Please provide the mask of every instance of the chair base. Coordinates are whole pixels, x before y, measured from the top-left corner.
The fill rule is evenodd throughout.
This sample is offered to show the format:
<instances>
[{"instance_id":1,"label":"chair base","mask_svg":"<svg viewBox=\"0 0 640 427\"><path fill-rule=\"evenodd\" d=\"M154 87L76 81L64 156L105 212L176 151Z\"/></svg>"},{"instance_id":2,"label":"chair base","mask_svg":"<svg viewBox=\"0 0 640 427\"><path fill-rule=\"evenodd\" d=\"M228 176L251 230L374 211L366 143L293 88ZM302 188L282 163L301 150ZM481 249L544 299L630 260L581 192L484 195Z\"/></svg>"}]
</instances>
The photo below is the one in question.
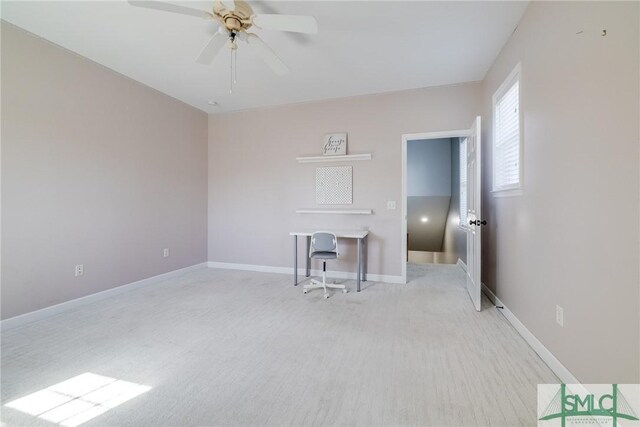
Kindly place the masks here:
<instances>
[{"instance_id":1,"label":"chair base","mask_svg":"<svg viewBox=\"0 0 640 427\"><path fill-rule=\"evenodd\" d=\"M328 298L329 296L327 292L327 288L332 289L342 289L344 294L348 292L345 285L341 284L329 283L331 282L324 283L321 281L315 279L311 279L310 283L303 286L303 294L307 294L309 290L314 289L324 289L324 298Z\"/></svg>"}]
</instances>

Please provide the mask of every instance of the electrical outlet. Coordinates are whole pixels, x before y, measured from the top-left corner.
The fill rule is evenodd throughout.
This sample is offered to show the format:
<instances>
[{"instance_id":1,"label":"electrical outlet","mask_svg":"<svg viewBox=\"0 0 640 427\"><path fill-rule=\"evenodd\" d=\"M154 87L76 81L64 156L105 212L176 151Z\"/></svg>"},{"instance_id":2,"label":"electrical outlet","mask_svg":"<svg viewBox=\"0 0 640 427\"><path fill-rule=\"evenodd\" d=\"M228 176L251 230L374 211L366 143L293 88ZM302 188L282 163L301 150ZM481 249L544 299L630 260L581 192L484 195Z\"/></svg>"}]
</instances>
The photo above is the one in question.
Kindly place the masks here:
<instances>
[{"instance_id":1,"label":"electrical outlet","mask_svg":"<svg viewBox=\"0 0 640 427\"><path fill-rule=\"evenodd\" d=\"M75 266L75 275L76 277L81 276L83 276L84 273L84 269L83 264L81 264Z\"/></svg>"},{"instance_id":2,"label":"electrical outlet","mask_svg":"<svg viewBox=\"0 0 640 427\"><path fill-rule=\"evenodd\" d=\"M164 248L163 253L163 257L169 257L169 248Z\"/></svg>"},{"instance_id":3,"label":"electrical outlet","mask_svg":"<svg viewBox=\"0 0 640 427\"><path fill-rule=\"evenodd\" d=\"M387 209L390 210L395 210L396 208L396 202L394 201L387 201Z\"/></svg>"},{"instance_id":4,"label":"electrical outlet","mask_svg":"<svg viewBox=\"0 0 640 427\"><path fill-rule=\"evenodd\" d=\"M563 312L563 308L561 306L557 305L556 306L556 323L562 327L564 326Z\"/></svg>"}]
</instances>

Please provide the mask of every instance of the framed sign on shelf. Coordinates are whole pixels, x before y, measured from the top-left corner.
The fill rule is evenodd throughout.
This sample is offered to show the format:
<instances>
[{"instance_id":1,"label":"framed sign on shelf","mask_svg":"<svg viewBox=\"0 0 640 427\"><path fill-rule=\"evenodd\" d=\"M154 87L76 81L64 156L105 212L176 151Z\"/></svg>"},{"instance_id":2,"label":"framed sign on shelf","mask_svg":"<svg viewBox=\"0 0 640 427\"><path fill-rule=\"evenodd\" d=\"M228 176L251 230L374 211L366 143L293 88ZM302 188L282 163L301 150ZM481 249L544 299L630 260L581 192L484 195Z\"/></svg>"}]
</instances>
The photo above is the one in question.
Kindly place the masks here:
<instances>
[{"instance_id":1,"label":"framed sign on shelf","mask_svg":"<svg viewBox=\"0 0 640 427\"><path fill-rule=\"evenodd\" d=\"M325 135L323 147L323 156L347 155L347 133L330 133Z\"/></svg>"}]
</instances>

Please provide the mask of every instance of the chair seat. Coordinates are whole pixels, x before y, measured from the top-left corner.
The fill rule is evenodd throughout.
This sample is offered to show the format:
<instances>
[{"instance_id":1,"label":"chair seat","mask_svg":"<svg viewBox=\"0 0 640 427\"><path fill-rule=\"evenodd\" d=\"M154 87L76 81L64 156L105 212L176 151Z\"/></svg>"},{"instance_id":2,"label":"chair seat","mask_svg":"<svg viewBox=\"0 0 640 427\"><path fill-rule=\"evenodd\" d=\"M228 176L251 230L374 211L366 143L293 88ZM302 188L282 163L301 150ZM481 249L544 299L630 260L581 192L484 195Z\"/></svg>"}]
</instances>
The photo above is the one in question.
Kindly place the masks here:
<instances>
[{"instance_id":1,"label":"chair seat","mask_svg":"<svg viewBox=\"0 0 640 427\"><path fill-rule=\"evenodd\" d=\"M311 258L322 259L337 259L337 253L333 252L317 251L316 252L312 252L310 256Z\"/></svg>"}]
</instances>

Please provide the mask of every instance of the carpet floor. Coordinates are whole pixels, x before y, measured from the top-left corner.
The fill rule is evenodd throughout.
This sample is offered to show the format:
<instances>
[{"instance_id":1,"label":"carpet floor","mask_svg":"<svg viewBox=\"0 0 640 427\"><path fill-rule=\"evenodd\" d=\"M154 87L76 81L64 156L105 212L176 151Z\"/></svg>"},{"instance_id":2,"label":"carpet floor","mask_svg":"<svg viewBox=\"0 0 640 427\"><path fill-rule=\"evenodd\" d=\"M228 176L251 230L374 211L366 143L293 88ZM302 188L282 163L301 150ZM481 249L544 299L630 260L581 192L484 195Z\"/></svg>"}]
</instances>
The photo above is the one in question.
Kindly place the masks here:
<instances>
[{"instance_id":1,"label":"carpet floor","mask_svg":"<svg viewBox=\"0 0 640 427\"><path fill-rule=\"evenodd\" d=\"M201 269L3 332L1 345L1 419L4 425L167 426L347 425L372 426L427 425L473 426L498 425L507 426L536 425L536 384L560 381L494 307L484 299L482 312L475 311L464 287L464 272L453 265L408 265L408 285L365 282L361 293L356 293L354 281L345 281L351 292L332 291L330 299L325 300L320 289L304 295L288 275L212 269Z\"/></svg>"}]
</instances>

